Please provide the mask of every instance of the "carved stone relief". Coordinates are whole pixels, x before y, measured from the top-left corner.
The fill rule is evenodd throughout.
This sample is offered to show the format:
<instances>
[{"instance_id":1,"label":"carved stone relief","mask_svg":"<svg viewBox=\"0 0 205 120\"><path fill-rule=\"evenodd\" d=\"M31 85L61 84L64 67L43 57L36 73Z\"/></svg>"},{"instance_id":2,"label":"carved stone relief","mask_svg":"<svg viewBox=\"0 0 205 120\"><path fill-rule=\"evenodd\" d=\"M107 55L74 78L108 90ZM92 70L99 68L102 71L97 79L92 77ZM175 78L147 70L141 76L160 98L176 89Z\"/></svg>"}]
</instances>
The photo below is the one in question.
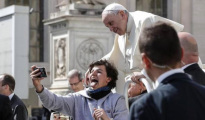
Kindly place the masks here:
<instances>
[{"instance_id":1,"label":"carved stone relief","mask_svg":"<svg viewBox=\"0 0 205 120\"><path fill-rule=\"evenodd\" d=\"M55 61L54 62L55 68L54 66L55 70L54 68L55 79L62 78L66 78L66 38L62 38L54 40L55 49L54 56Z\"/></svg>"},{"instance_id":2,"label":"carved stone relief","mask_svg":"<svg viewBox=\"0 0 205 120\"><path fill-rule=\"evenodd\" d=\"M84 4L89 4L96 5L100 4L101 5L105 5L104 1L100 0L71 0L71 3Z\"/></svg>"},{"instance_id":3,"label":"carved stone relief","mask_svg":"<svg viewBox=\"0 0 205 120\"><path fill-rule=\"evenodd\" d=\"M56 11L57 12L54 12L50 13L50 18L53 19L51 18L55 18L65 15L101 15L102 11L105 7L106 5L104 1L100 0L57 0L56 3L56 7L55 5Z\"/></svg>"},{"instance_id":4,"label":"carved stone relief","mask_svg":"<svg viewBox=\"0 0 205 120\"><path fill-rule=\"evenodd\" d=\"M90 63L91 63L98 60L103 57L104 53L103 52L103 47L101 46L102 44L96 40L88 39L90 40L87 40L81 43L77 49L77 57L76 55L77 62L82 69L87 70Z\"/></svg>"}]
</instances>

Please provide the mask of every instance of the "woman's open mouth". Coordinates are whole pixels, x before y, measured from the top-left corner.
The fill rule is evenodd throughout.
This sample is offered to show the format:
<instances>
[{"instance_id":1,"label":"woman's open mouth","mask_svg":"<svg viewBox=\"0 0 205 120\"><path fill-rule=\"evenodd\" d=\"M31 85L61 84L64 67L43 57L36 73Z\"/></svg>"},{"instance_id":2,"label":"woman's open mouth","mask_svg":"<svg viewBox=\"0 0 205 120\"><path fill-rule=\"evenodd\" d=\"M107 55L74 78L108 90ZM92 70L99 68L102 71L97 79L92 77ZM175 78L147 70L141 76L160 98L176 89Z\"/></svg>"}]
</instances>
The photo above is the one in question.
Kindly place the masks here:
<instances>
[{"instance_id":1,"label":"woman's open mouth","mask_svg":"<svg viewBox=\"0 0 205 120\"><path fill-rule=\"evenodd\" d=\"M92 79L90 85L90 87L94 87L93 88L98 84L98 80L94 79Z\"/></svg>"}]
</instances>

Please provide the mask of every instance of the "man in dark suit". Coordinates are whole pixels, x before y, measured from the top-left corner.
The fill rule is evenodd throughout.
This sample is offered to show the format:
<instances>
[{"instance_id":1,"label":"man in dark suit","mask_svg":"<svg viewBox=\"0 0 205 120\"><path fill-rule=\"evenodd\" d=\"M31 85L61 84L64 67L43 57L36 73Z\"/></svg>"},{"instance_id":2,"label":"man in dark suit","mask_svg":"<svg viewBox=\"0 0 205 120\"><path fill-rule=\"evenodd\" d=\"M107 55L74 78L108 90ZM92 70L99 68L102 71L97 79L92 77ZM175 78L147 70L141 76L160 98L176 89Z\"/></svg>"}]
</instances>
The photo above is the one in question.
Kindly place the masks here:
<instances>
[{"instance_id":1,"label":"man in dark suit","mask_svg":"<svg viewBox=\"0 0 205 120\"><path fill-rule=\"evenodd\" d=\"M140 37L139 42L139 46L143 64L145 70L150 79L154 82L157 88L153 91L145 95L134 103L132 105L129 119L132 120L200 120L205 119L205 87L196 83L188 77L181 68L181 59L183 55L183 49L181 49L179 39L176 32L174 28L164 23L159 22L148 28L144 29Z\"/></svg>"},{"instance_id":2,"label":"man in dark suit","mask_svg":"<svg viewBox=\"0 0 205 120\"><path fill-rule=\"evenodd\" d=\"M14 120L28 120L28 112L25 105L24 104L17 95L14 94L15 82L14 78L11 75L7 74L3 74L1 75L0 76L0 94L2 94L8 96L11 102L11 105L13 113Z\"/></svg>"},{"instance_id":3,"label":"man in dark suit","mask_svg":"<svg viewBox=\"0 0 205 120\"><path fill-rule=\"evenodd\" d=\"M0 119L3 120L13 120L13 116L12 111L10 104L10 101L8 97L0 94Z\"/></svg>"},{"instance_id":4,"label":"man in dark suit","mask_svg":"<svg viewBox=\"0 0 205 120\"><path fill-rule=\"evenodd\" d=\"M193 36L190 34L185 32L182 32L178 33L178 38L179 36L181 46L184 50L184 55L182 59L183 66L182 68L184 69L185 73L187 73L191 75L192 75L194 81L202 85L205 85L205 75L204 71L200 68L198 64L199 58L198 48L197 43Z\"/></svg>"}]
</instances>

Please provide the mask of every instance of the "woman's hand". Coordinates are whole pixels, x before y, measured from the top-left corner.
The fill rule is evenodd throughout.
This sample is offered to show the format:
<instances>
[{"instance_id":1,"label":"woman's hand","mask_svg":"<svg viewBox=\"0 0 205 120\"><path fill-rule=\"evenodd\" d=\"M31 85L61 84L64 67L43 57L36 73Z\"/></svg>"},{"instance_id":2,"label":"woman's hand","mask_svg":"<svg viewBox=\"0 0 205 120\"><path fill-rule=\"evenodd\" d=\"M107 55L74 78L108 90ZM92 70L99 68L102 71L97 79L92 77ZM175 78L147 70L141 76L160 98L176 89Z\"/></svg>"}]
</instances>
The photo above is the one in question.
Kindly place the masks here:
<instances>
[{"instance_id":1,"label":"woman's hand","mask_svg":"<svg viewBox=\"0 0 205 120\"><path fill-rule=\"evenodd\" d=\"M95 120L110 120L110 118L109 118L104 110L104 109L101 108L99 109L94 108L94 111L93 116Z\"/></svg>"},{"instance_id":2,"label":"woman's hand","mask_svg":"<svg viewBox=\"0 0 205 120\"><path fill-rule=\"evenodd\" d=\"M31 68L30 78L31 76L33 83L33 84L36 89L37 92L42 92L43 88L41 83L41 79L42 80L45 78L40 78L36 77L38 76L42 73L38 71L40 70L38 69L35 70L36 66L34 64Z\"/></svg>"}]
</instances>

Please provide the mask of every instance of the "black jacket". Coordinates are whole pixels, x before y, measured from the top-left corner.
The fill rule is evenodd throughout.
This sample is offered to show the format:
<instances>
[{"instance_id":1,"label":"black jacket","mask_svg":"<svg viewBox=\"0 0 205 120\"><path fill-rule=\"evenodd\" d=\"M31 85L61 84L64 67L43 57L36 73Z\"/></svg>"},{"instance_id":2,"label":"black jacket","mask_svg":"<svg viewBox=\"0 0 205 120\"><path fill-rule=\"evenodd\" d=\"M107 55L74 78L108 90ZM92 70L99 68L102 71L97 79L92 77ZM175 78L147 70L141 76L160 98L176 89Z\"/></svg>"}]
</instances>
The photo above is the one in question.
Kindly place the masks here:
<instances>
[{"instance_id":1,"label":"black jacket","mask_svg":"<svg viewBox=\"0 0 205 120\"><path fill-rule=\"evenodd\" d=\"M164 79L159 85L157 89L145 95L137 101L131 106L130 118L128 119L133 120L205 120L205 87L203 86L198 84L189 78L187 74L181 73L176 73Z\"/></svg>"},{"instance_id":2,"label":"black jacket","mask_svg":"<svg viewBox=\"0 0 205 120\"><path fill-rule=\"evenodd\" d=\"M9 97L5 96L0 94L0 120L13 120L13 118L12 109L11 109Z\"/></svg>"},{"instance_id":3,"label":"black jacket","mask_svg":"<svg viewBox=\"0 0 205 120\"><path fill-rule=\"evenodd\" d=\"M14 94L14 95L11 100L11 104L13 112L13 113L14 118L16 118L16 120L28 120L28 112L26 106L24 104L17 95Z\"/></svg>"},{"instance_id":4,"label":"black jacket","mask_svg":"<svg viewBox=\"0 0 205 120\"><path fill-rule=\"evenodd\" d=\"M191 75L192 75L194 81L200 84L205 86L205 72L201 69L197 63L193 64L184 69L185 72Z\"/></svg>"}]
</instances>

